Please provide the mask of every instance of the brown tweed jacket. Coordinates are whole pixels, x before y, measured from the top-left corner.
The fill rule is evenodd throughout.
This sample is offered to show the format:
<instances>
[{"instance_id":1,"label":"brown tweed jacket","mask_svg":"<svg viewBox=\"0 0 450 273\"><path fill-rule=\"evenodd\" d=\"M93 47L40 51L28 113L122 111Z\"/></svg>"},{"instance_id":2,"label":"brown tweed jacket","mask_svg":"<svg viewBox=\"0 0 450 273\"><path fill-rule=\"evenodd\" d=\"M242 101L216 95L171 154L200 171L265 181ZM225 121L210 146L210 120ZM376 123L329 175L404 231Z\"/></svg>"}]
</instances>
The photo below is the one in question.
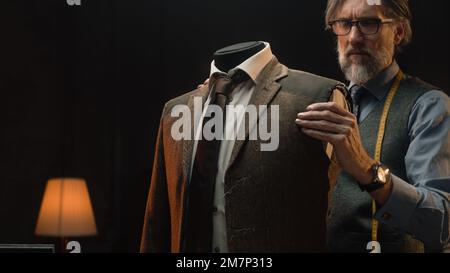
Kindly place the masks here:
<instances>
[{"instance_id":1,"label":"brown tweed jacket","mask_svg":"<svg viewBox=\"0 0 450 273\"><path fill-rule=\"evenodd\" d=\"M257 77L255 91L249 103L255 105L279 105L279 147L275 152L260 151L261 140L248 140L236 141L225 177L227 238L230 252L286 252L325 251L326 231L327 195L329 190L328 169L330 162L324 151L322 143L303 134L294 121L298 112L304 111L310 103L327 101L338 82L308 73L289 69L274 57ZM175 141L171 136L171 126L179 117L171 117L170 112L175 105L187 105L192 111L194 97L199 96L205 101L208 94L208 85L185 94L166 103L161 118L155 152L153 169L141 243L141 252L184 252L183 244L186 198L189 187L189 174L192 158L193 140L183 140Z\"/></svg>"}]
</instances>

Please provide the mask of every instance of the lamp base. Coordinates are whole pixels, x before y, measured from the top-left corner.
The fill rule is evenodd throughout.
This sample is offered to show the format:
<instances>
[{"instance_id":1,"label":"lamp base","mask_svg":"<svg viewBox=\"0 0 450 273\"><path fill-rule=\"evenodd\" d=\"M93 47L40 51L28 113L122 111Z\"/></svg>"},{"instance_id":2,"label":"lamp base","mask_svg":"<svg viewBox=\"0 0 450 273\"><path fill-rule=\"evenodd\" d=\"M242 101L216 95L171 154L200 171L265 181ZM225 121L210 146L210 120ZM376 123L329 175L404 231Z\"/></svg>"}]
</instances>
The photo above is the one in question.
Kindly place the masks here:
<instances>
[{"instance_id":1,"label":"lamp base","mask_svg":"<svg viewBox=\"0 0 450 273\"><path fill-rule=\"evenodd\" d=\"M58 248L61 254L62 253L68 253L67 249L67 245L69 240L68 241L68 237L61 237L59 241L59 248Z\"/></svg>"}]
</instances>

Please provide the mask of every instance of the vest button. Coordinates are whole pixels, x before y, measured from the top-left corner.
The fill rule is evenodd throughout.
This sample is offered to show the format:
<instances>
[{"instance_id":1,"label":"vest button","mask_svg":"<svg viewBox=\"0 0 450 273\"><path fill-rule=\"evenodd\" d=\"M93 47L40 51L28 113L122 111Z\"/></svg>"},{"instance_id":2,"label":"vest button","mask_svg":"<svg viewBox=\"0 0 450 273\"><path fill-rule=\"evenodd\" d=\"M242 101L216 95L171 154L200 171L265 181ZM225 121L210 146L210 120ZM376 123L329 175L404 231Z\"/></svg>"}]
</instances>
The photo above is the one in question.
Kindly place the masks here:
<instances>
[{"instance_id":1,"label":"vest button","mask_svg":"<svg viewBox=\"0 0 450 273\"><path fill-rule=\"evenodd\" d=\"M219 253L220 252L220 248L219 247L215 247L214 250L215 253Z\"/></svg>"},{"instance_id":2,"label":"vest button","mask_svg":"<svg viewBox=\"0 0 450 273\"><path fill-rule=\"evenodd\" d=\"M216 213L218 210L217 206L214 206L213 209L213 213Z\"/></svg>"},{"instance_id":3,"label":"vest button","mask_svg":"<svg viewBox=\"0 0 450 273\"><path fill-rule=\"evenodd\" d=\"M382 215L382 218L385 220L389 220L391 218L391 214L386 212Z\"/></svg>"}]
</instances>

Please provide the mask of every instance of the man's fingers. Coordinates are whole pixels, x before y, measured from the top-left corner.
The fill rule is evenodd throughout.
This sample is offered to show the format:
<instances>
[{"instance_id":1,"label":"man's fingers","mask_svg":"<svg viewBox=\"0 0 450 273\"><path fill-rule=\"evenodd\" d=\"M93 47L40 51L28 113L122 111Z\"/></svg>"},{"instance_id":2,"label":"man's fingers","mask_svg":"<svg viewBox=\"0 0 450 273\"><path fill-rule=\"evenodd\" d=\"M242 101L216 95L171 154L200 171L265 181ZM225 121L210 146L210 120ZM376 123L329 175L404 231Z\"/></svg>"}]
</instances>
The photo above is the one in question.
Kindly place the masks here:
<instances>
[{"instance_id":1,"label":"man's fingers","mask_svg":"<svg viewBox=\"0 0 450 273\"><path fill-rule=\"evenodd\" d=\"M348 126L331 122L324 120L308 120L296 119L297 120L295 122L299 125L304 128L311 129L315 129L321 131L333 133L343 134L345 135L349 133L350 132L350 128Z\"/></svg>"},{"instance_id":2,"label":"man's fingers","mask_svg":"<svg viewBox=\"0 0 450 273\"><path fill-rule=\"evenodd\" d=\"M209 81L209 78L207 78L204 82L203 84L199 84L197 87L197 89L199 89L203 88L204 85L208 85Z\"/></svg>"},{"instance_id":3,"label":"man's fingers","mask_svg":"<svg viewBox=\"0 0 450 273\"><path fill-rule=\"evenodd\" d=\"M354 115L353 114L337 104L336 102L326 102L322 103L315 103L308 106L307 109L309 111L321 111L328 110L333 112L339 115L350 117Z\"/></svg>"},{"instance_id":4,"label":"man's fingers","mask_svg":"<svg viewBox=\"0 0 450 273\"><path fill-rule=\"evenodd\" d=\"M332 133L329 133L318 130L304 128L300 129L307 135L311 137L319 140L328 142L332 144L333 144L340 138L338 137L342 137L341 135Z\"/></svg>"},{"instance_id":5,"label":"man's fingers","mask_svg":"<svg viewBox=\"0 0 450 273\"><path fill-rule=\"evenodd\" d=\"M336 114L336 113L329 110L324 110L322 111L310 111L306 112L298 113L297 118L303 120L325 120L336 123L340 124L344 124L349 126L353 126L355 124L356 120L352 117L343 116Z\"/></svg>"}]
</instances>

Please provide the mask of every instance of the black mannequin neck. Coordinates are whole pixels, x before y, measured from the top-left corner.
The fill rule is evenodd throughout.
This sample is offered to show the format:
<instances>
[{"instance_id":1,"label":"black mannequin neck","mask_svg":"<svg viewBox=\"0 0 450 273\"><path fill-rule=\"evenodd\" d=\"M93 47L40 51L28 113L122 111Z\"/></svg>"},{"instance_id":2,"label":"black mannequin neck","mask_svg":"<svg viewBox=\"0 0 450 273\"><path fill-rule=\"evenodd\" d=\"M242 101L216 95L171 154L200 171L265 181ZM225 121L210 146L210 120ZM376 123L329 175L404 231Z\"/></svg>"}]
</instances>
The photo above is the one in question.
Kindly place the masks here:
<instances>
[{"instance_id":1,"label":"black mannequin neck","mask_svg":"<svg viewBox=\"0 0 450 273\"><path fill-rule=\"evenodd\" d=\"M214 62L216 67L223 72L227 72L240 64L263 49L265 48L265 44L259 40L255 42L248 42L236 44L217 50L214 54Z\"/></svg>"}]
</instances>

